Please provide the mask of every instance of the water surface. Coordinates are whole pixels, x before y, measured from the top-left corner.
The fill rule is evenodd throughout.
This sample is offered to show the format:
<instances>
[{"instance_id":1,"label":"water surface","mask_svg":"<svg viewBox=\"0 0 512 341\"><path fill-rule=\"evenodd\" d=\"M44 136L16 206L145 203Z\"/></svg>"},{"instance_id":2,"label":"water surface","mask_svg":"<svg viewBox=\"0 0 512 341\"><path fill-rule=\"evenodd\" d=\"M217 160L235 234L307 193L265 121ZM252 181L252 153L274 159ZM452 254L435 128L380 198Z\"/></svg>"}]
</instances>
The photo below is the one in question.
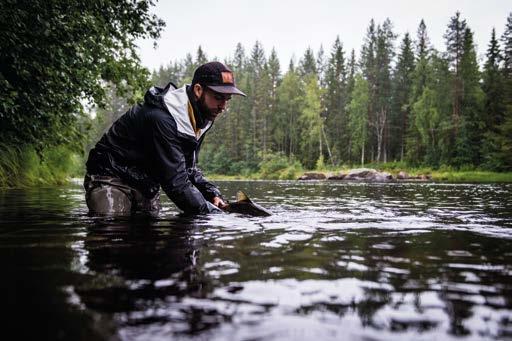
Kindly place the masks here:
<instances>
[{"instance_id":1,"label":"water surface","mask_svg":"<svg viewBox=\"0 0 512 341\"><path fill-rule=\"evenodd\" d=\"M239 340L340 340L471 340L512 338L512 185L406 183L378 184L327 182L241 182L217 182L227 197L233 200L237 189L243 189L256 201L274 213L271 217L247 217L225 214L191 218L179 217L173 204L164 197L163 210L158 218L142 216L109 218L89 216L83 198L83 191L78 183L67 187L0 191L0 248L2 304L6 329L18 339L85 340L166 340L170 339Z\"/></svg>"}]
</instances>

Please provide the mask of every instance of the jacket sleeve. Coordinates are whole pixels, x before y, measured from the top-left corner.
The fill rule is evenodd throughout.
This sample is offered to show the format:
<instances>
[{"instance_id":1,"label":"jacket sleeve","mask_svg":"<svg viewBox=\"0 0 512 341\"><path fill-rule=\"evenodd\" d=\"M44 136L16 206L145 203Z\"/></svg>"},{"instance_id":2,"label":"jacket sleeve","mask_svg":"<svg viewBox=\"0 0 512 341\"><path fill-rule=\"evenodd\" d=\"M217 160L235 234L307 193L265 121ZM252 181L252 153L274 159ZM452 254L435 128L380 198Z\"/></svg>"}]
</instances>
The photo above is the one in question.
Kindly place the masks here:
<instances>
[{"instance_id":1,"label":"jacket sleeve","mask_svg":"<svg viewBox=\"0 0 512 341\"><path fill-rule=\"evenodd\" d=\"M177 135L177 129L175 121L165 113L165 115L152 115L149 129L151 129L151 150L154 170L153 171L161 185L164 191L173 202L183 211L187 214L204 214L211 213L218 210L218 208L206 201L202 194L189 179L186 167L185 157Z\"/></svg>"},{"instance_id":2,"label":"jacket sleeve","mask_svg":"<svg viewBox=\"0 0 512 341\"><path fill-rule=\"evenodd\" d=\"M207 180L203 175L200 169L196 168L193 168L189 177L193 184L194 184L207 200L211 201L215 197L222 197L220 190L212 183Z\"/></svg>"}]
</instances>

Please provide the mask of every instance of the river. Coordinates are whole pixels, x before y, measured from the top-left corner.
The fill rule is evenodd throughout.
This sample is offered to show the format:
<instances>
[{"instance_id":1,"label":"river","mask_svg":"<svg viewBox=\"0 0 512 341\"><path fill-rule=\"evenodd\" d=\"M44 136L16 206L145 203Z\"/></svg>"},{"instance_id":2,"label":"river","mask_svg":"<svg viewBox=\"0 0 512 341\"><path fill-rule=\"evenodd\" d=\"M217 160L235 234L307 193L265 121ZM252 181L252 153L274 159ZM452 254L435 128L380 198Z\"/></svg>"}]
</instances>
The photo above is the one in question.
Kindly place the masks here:
<instances>
[{"instance_id":1,"label":"river","mask_svg":"<svg viewBox=\"0 0 512 341\"><path fill-rule=\"evenodd\" d=\"M3 333L15 339L80 340L377 340L457 340L512 339L512 184L488 184L395 183L375 184L334 182L258 181L218 181L218 185L228 199L233 200L237 189L245 190L254 201L273 212L271 217L246 217L229 213L192 218L180 217L172 203L163 195L163 208L159 217L97 217L88 215L79 181L66 187L0 191L0 248Z\"/></svg>"}]
</instances>

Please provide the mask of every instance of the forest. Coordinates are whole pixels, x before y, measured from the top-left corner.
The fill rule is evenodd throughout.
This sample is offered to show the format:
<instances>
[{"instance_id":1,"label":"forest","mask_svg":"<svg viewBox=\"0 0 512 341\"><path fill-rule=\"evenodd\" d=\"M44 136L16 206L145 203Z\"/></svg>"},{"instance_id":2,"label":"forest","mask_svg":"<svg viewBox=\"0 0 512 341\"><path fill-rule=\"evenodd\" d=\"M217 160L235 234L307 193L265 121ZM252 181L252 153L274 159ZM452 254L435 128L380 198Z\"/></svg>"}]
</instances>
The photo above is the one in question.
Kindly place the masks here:
<instances>
[{"instance_id":1,"label":"forest","mask_svg":"<svg viewBox=\"0 0 512 341\"><path fill-rule=\"evenodd\" d=\"M473 31L458 11L446 25L445 46L435 47L429 41L428 24L419 18L417 32L398 35L390 18L382 22L369 21L359 54L344 49L342 35L330 47L306 50L299 59L280 63L276 49L267 52L259 41L248 49L239 42L232 55L222 60L234 70L238 87L247 94L247 98L234 98L205 141L200 158L200 165L206 171L217 174L246 176L256 173L263 178L293 178L299 170L328 169L395 162L406 167L420 167L512 171L512 12L508 15L502 36L497 36L493 28L483 60L478 58ZM38 1L3 1L0 5L2 28L0 35L0 187L26 183L57 182L70 175L80 176L87 153L106 128L132 104L141 100L145 91L152 85L163 86L171 81L179 86L190 82L195 67L209 60L207 52L201 48L152 72L141 66L134 41L141 38L158 39L166 24L150 12L153 1L122 2Z\"/></svg>"},{"instance_id":2,"label":"forest","mask_svg":"<svg viewBox=\"0 0 512 341\"><path fill-rule=\"evenodd\" d=\"M420 20L415 37L406 32L400 40L389 19L381 23L369 22L359 57L354 50L345 52L341 36L326 51L321 47L316 53L309 47L298 62L290 61L284 73L275 48L268 55L259 41L248 51L239 43L232 57L223 60L235 70L239 87L248 94L247 98L234 98L227 114L217 124L203 150L203 166L217 173L237 173L255 169L265 160L297 162L306 169L319 169L371 163L400 162L410 166L424 165L434 168L450 166L456 169L485 169L503 171L512 169L512 14L508 16L507 26L502 37L497 37L494 29L489 42L484 60L479 62L473 38L473 31L457 11L447 24L444 52L430 44L426 22ZM189 53L184 60L172 62L152 73L153 82L161 86L170 80L179 84L189 82L194 68L208 59L200 46L194 56Z\"/></svg>"}]
</instances>

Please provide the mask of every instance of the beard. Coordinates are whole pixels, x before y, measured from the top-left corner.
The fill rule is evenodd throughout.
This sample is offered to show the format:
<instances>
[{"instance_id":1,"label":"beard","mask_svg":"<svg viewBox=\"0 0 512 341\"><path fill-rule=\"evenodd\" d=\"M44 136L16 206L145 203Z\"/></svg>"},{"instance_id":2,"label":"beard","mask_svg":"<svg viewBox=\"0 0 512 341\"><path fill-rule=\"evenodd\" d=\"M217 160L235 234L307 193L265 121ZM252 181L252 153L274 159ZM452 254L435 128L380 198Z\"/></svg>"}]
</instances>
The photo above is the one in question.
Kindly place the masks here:
<instances>
[{"instance_id":1,"label":"beard","mask_svg":"<svg viewBox=\"0 0 512 341\"><path fill-rule=\"evenodd\" d=\"M205 119L213 122L219 113L216 111L215 112L210 108L206 105L205 98L205 92L203 92L201 96L198 100L197 102L197 106L200 112L201 116Z\"/></svg>"}]
</instances>

